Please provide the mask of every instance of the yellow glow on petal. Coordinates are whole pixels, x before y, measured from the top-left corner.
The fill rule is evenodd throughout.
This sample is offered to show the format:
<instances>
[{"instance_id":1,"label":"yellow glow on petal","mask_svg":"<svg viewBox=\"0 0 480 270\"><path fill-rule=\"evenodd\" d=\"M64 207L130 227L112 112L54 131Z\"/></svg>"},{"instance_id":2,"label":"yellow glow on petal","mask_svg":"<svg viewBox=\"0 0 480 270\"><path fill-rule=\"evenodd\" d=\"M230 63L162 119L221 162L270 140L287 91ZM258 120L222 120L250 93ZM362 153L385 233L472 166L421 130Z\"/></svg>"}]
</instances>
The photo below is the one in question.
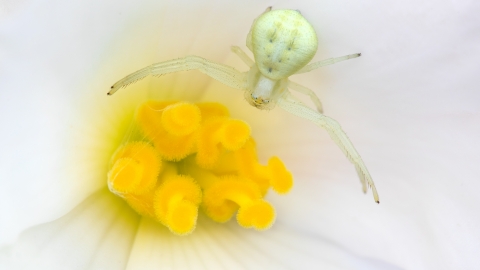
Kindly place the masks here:
<instances>
[{"instance_id":1,"label":"yellow glow on petal","mask_svg":"<svg viewBox=\"0 0 480 270\"><path fill-rule=\"evenodd\" d=\"M138 108L132 128L123 143L111 158L111 166L108 176L109 189L115 194L121 197L139 214L151 218L168 227L171 232L180 235L187 235L195 229L200 207L206 215L216 222L226 222L236 215L237 223L243 227L264 230L269 228L275 220L275 209L263 198L270 188L281 194L288 192L293 184L292 176L278 157L272 157L266 165L261 165L258 160L249 125L243 121L230 118L229 113L225 106L215 103L201 103L195 104L173 101L150 101L143 104Z\"/></svg>"}]
</instances>

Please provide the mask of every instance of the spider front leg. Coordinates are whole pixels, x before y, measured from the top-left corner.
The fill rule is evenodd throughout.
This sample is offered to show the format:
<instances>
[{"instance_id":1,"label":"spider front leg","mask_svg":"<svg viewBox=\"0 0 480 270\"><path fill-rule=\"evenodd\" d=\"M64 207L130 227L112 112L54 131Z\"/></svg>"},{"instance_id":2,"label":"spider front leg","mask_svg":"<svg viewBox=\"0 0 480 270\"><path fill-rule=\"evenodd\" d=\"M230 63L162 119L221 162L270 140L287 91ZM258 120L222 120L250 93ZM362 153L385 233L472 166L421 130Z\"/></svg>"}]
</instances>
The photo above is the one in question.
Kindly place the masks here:
<instances>
[{"instance_id":1,"label":"spider front leg","mask_svg":"<svg viewBox=\"0 0 480 270\"><path fill-rule=\"evenodd\" d=\"M112 96L116 91L149 75L158 76L181 71L198 70L220 82L235 89L244 90L246 89L246 82L247 78L246 74L238 71L232 67L212 62L197 56L187 56L187 57L171 60L150 65L127 76L115 83L107 94Z\"/></svg>"},{"instance_id":2,"label":"spider front leg","mask_svg":"<svg viewBox=\"0 0 480 270\"><path fill-rule=\"evenodd\" d=\"M317 109L318 112L323 113L323 106L321 102L314 92L310 89L289 80L288 83L288 88L292 89L293 90L309 96L311 100L315 105Z\"/></svg>"},{"instance_id":3,"label":"spider front leg","mask_svg":"<svg viewBox=\"0 0 480 270\"><path fill-rule=\"evenodd\" d=\"M252 67L255 63L240 47L236 46L231 46L231 51L235 53L247 66Z\"/></svg>"},{"instance_id":4,"label":"spider front leg","mask_svg":"<svg viewBox=\"0 0 480 270\"><path fill-rule=\"evenodd\" d=\"M331 58L324 60L308 64L294 74L299 74L308 72L323 66L331 65L339 62L354 58L360 57L362 53L355 53L357 54L346 55L341 57Z\"/></svg>"},{"instance_id":5,"label":"spider front leg","mask_svg":"<svg viewBox=\"0 0 480 270\"><path fill-rule=\"evenodd\" d=\"M345 133L337 121L311 109L291 95L287 90L277 101L277 105L288 112L311 121L320 127L324 128L346 156L354 165L363 187L363 191L366 192L367 183L372 190L375 202L379 203L379 197L372 179L362 159Z\"/></svg>"}]
</instances>

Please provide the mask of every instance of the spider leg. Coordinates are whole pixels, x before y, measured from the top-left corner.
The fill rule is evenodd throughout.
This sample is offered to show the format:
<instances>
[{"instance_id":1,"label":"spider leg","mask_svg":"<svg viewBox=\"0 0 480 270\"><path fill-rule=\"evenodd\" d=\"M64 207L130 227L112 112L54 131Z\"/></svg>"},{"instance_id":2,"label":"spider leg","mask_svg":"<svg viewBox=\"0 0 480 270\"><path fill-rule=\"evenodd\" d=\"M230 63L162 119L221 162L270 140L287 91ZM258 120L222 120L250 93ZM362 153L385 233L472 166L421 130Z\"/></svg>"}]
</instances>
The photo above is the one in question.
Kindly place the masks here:
<instances>
[{"instance_id":1,"label":"spider leg","mask_svg":"<svg viewBox=\"0 0 480 270\"><path fill-rule=\"evenodd\" d=\"M331 65L342 61L354 58L360 57L362 53L355 53L357 54L346 55L341 57L331 58L324 60L308 64L294 74L299 74L308 72L323 66Z\"/></svg>"},{"instance_id":2,"label":"spider leg","mask_svg":"<svg viewBox=\"0 0 480 270\"><path fill-rule=\"evenodd\" d=\"M287 87L293 90L309 96L312 102L314 103L316 107L318 112L323 113L323 106L321 102L314 92L310 89L289 80L288 82L288 86Z\"/></svg>"},{"instance_id":3,"label":"spider leg","mask_svg":"<svg viewBox=\"0 0 480 270\"><path fill-rule=\"evenodd\" d=\"M363 161L351 142L337 121L313 110L305 105L294 97L287 91L286 91L282 97L277 101L277 105L288 112L311 121L320 127L324 128L346 156L354 165L363 187L364 193L366 190L367 183L372 190L375 202L379 203L379 197L373 181Z\"/></svg>"},{"instance_id":4,"label":"spider leg","mask_svg":"<svg viewBox=\"0 0 480 270\"><path fill-rule=\"evenodd\" d=\"M246 88L246 74L238 71L232 67L212 62L197 56L187 56L187 57L171 60L150 65L131 74L116 82L108 93L108 95L113 95L116 91L149 75L158 76L181 71L198 70L228 86L236 89L245 90Z\"/></svg>"},{"instance_id":5,"label":"spider leg","mask_svg":"<svg viewBox=\"0 0 480 270\"><path fill-rule=\"evenodd\" d=\"M240 47L236 46L231 46L231 51L235 53L247 66L252 67L255 63Z\"/></svg>"}]
</instances>

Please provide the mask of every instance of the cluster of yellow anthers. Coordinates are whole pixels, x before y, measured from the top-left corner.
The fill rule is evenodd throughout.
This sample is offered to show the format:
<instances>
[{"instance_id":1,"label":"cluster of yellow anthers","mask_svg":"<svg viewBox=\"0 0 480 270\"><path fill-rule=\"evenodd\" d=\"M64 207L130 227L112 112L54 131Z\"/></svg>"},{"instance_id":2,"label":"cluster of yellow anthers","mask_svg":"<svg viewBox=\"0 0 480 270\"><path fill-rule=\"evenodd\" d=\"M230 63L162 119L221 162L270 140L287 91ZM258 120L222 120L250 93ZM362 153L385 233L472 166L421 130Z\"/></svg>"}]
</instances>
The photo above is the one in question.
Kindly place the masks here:
<instances>
[{"instance_id":1,"label":"cluster of yellow anthers","mask_svg":"<svg viewBox=\"0 0 480 270\"><path fill-rule=\"evenodd\" d=\"M109 189L122 198L139 214L152 218L162 223L174 233L182 235L190 233L195 229L199 206L212 221L227 222L236 212L238 224L246 228L254 228L260 230L268 229L275 220L275 210L264 198L270 187L278 193L283 194L288 192L293 184L292 176L278 157L271 157L267 165L259 165L254 143L250 135L250 127L243 121L231 119L227 109L218 103L201 103L193 104L182 102L150 101L140 106L136 114L135 123L140 135L123 144L112 156L108 180Z\"/></svg>"}]
</instances>

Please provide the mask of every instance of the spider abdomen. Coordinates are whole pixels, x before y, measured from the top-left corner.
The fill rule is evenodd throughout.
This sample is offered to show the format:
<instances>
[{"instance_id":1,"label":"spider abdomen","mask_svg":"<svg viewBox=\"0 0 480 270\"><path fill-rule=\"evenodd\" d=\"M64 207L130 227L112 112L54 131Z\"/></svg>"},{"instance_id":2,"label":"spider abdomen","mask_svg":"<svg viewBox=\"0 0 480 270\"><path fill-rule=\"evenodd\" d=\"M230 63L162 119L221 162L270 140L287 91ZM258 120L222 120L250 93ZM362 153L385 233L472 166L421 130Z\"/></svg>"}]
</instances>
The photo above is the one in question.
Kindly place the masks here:
<instances>
[{"instance_id":1,"label":"spider abdomen","mask_svg":"<svg viewBox=\"0 0 480 270\"><path fill-rule=\"evenodd\" d=\"M288 77L296 72L311 61L317 50L317 38L314 30L310 23L297 11L293 10L275 10L262 14L256 21L252 28L251 44L256 63L261 73L265 76L272 79L277 80Z\"/></svg>"}]
</instances>

